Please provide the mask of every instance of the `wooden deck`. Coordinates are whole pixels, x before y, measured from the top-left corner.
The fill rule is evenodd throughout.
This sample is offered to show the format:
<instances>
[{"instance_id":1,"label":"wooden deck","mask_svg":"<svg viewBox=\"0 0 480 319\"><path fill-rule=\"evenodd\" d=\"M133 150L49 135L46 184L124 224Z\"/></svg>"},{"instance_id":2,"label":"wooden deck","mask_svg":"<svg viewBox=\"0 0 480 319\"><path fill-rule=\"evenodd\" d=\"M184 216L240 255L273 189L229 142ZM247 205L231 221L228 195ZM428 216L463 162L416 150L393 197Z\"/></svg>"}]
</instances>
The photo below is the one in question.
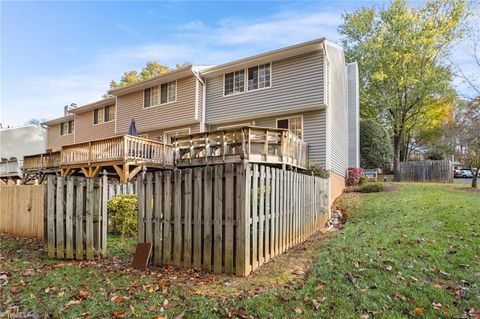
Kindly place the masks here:
<instances>
[{"instance_id":1,"label":"wooden deck","mask_svg":"<svg viewBox=\"0 0 480 319\"><path fill-rule=\"evenodd\" d=\"M75 172L81 171L87 177L96 177L102 169L112 168L119 175L121 182L126 182L131 179L141 170L143 166L151 168L173 168L174 163L173 156L173 149L172 145L159 142L139 137L127 135L64 146L62 147L61 158L61 170L62 176L67 176Z\"/></svg>"},{"instance_id":2,"label":"wooden deck","mask_svg":"<svg viewBox=\"0 0 480 319\"><path fill-rule=\"evenodd\" d=\"M81 174L87 177L95 177L104 170L118 175L121 182L125 183L129 181L145 167L152 169L172 169L179 167L201 166L228 163L248 162L268 164L276 166L287 166L305 169L308 165L308 145L288 130L245 126L236 128L192 134L175 138L173 145L134 136L126 135L63 146L61 152L49 153L30 156L26 156L24 162L24 172L61 172L62 176Z\"/></svg>"},{"instance_id":3,"label":"wooden deck","mask_svg":"<svg viewBox=\"0 0 480 319\"><path fill-rule=\"evenodd\" d=\"M308 165L308 145L290 131L282 129L255 127L247 126L222 130L191 134L174 138L175 158L175 165L179 167L183 167L225 163L231 163L243 161L277 165L285 165L305 169Z\"/></svg>"},{"instance_id":4,"label":"wooden deck","mask_svg":"<svg viewBox=\"0 0 480 319\"><path fill-rule=\"evenodd\" d=\"M0 162L0 180L1 180L7 183L9 179L14 180L23 178L22 177L22 173L20 169L19 161L17 159L13 158L11 159L2 159Z\"/></svg>"}]
</instances>

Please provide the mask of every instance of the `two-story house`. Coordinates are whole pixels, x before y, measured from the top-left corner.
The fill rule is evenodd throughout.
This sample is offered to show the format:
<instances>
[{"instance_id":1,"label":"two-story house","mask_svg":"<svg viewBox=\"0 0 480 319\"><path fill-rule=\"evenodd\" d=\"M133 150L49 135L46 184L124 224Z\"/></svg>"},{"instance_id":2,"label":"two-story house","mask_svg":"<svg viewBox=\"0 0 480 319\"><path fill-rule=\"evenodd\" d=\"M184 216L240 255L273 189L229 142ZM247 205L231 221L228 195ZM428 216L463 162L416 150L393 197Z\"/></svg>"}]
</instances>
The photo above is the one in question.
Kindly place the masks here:
<instances>
[{"instance_id":1,"label":"two-story house","mask_svg":"<svg viewBox=\"0 0 480 319\"><path fill-rule=\"evenodd\" d=\"M114 136L128 134L130 125L134 118L139 136L168 143L176 136L243 126L252 126L288 129L308 144L309 159L318 162L331 173L331 199L335 198L344 188L347 168L359 166L359 127L358 68L356 63L346 63L342 48L322 38L211 67L185 66L170 72L127 86L110 90L112 98L71 109L61 118L45 122L48 127L48 148L59 149L64 145L89 141Z\"/></svg>"}]
</instances>

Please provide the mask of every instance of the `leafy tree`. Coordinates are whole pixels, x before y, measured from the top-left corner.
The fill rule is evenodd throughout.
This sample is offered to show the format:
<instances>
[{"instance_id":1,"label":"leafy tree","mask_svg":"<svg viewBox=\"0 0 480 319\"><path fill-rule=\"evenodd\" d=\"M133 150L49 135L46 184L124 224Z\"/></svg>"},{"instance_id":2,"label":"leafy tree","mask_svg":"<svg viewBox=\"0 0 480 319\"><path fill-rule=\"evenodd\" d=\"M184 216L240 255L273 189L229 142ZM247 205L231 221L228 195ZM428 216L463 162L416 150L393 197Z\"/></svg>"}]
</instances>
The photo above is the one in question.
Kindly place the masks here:
<instances>
[{"instance_id":1,"label":"leafy tree","mask_svg":"<svg viewBox=\"0 0 480 319\"><path fill-rule=\"evenodd\" d=\"M408 131L420 126L418 119L426 115L433 102L453 94L454 90L451 83L452 75L444 60L449 56L452 44L463 36L465 29L464 22L469 13L466 0L432 0L423 2L414 8L403 0L394 0L389 7L379 9L371 8L362 8L352 13L348 13L343 16L344 21L339 29L348 60L357 60L360 66L360 96L362 117L373 117L385 123L392 134L394 153L394 172L397 173L399 162L406 159L405 145L410 142L406 136Z\"/></svg>"},{"instance_id":2,"label":"leafy tree","mask_svg":"<svg viewBox=\"0 0 480 319\"><path fill-rule=\"evenodd\" d=\"M381 124L378 123L373 120L360 120L360 159L361 167L366 169L387 168L392 164L393 152L391 141L391 139Z\"/></svg>"},{"instance_id":3,"label":"leafy tree","mask_svg":"<svg viewBox=\"0 0 480 319\"><path fill-rule=\"evenodd\" d=\"M464 157L464 164L469 165L472 169L473 176L472 181L472 187L477 189L477 179L480 169L480 95L475 100L465 103L461 109L458 121L458 137Z\"/></svg>"}]
</instances>

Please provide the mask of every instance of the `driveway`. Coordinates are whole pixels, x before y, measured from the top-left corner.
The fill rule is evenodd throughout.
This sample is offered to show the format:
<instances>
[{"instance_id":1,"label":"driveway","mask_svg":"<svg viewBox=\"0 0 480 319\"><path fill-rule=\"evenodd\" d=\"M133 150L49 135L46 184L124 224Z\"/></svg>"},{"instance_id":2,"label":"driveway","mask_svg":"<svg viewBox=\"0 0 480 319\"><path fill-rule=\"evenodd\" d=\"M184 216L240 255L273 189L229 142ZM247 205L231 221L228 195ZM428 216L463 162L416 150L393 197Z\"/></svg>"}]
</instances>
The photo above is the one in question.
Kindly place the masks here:
<instances>
[{"instance_id":1,"label":"driveway","mask_svg":"<svg viewBox=\"0 0 480 319\"><path fill-rule=\"evenodd\" d=\"M455 184L471 184L472 180L472 178L455 178L454 181ZM477 180L478 184L480 184L480 176Z\"/></svg>"}]
</instances>

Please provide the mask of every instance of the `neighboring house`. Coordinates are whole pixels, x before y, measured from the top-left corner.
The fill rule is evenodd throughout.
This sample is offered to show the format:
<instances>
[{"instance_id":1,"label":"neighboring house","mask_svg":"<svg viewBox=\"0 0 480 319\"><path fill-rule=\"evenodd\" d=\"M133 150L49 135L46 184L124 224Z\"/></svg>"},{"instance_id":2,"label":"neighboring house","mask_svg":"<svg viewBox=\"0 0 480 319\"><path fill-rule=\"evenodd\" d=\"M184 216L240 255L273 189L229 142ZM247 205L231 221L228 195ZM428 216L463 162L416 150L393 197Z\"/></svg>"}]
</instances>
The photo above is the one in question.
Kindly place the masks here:
<instances>
[{"instance_id":1,"label":"neighboring house","mask_svg":"<svg viewBox=\"0 0 480 319\"><path fill-rule=\"evenodd\" d=\"M21 171L23 156L41 153L45 151L46 143L46 130L36 125L26 125L19 127L0 129L0 178L4 177L21 178Z\"/></svg>"},{"instance_id":2,"label":"neighboring house","mask_svg":"<svg viewBox=\"0 0 480 319\"><path fill-rule=\"evenodd\" d=\"M128 133L131 120L135 119L138 135L155 140L170 142L173 136L245 125L288 129L309 144L309 160L317 161L331 173L331 199L335 198L344 188L347 167L359 167L359 113L358 68L356 63L346 63L342 48L322 38L212 67L196 67L188 65L170 72L124 87L110 90L111 98L68 110L64 117L45 122L48 127L48 148L59 149L63 145L88 141ZM109 114L107 122L105 114Z\"/></svg>"}]
</instances>

